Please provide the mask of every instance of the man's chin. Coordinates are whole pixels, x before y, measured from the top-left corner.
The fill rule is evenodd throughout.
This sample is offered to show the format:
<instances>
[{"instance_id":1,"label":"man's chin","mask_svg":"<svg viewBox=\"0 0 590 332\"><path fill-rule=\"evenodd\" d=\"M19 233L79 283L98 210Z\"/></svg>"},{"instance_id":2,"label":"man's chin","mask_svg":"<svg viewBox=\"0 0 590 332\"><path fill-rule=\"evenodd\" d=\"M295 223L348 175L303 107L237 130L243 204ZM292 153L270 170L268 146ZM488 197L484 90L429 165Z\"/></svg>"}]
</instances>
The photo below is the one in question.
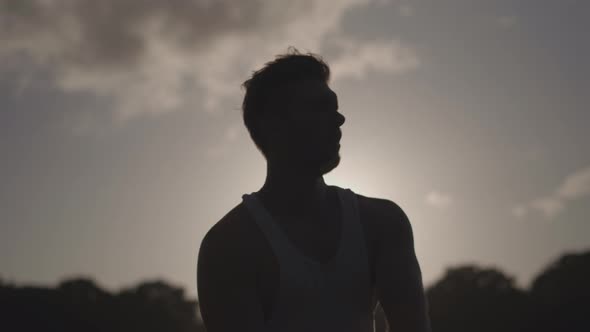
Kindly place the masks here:
<instances>
[{"instance_id":1,"label":"man's chin","mask_svg":"<svg viewBox=\"0 0 590 332\"><path fill-rule=\"evenodd\" d=\"M323 175L328 173L335 169L339 164L341 159L339 153L335 153L333 157L326 163L325 163L320 167L319 172L320 170L320 175Z\"/></svg>"}]
</instances>

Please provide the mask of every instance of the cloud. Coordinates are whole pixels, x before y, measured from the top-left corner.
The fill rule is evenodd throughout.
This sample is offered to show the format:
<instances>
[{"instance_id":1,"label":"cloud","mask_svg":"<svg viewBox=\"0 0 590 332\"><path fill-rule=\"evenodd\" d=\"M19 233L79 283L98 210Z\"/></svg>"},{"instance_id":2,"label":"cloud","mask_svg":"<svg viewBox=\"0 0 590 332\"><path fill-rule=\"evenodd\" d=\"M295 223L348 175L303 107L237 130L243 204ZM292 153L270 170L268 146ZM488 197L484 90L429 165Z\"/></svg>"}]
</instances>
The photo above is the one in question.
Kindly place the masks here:
<instances>
[{"instance_id":1,"label":"cloud","mask_svg":"<svg viewBox=\"0 0 590 332\"><path fill-rule=\"evenodd\" d=\"M501 28L506 29L510 29L516 25L518 21L517 22L517 17L512 15L504 15L506 16L501 16L496 19L496 24Z\"/></svg>"},{"instance_id":2,"label":"cloud","mask_svg":"<svg viewBox=\"0 0 590 332\"><path fill-rule=\"evenodd\" d=\"M567 176L551 194L544 196L532 199L529 203L518 205L512 208L512 214L517 217L521 218L526 215L532 210L536 210L548 219L552 219L565 209L568 202L572 200L578 199L590 194L590 166L579 170Z\"/></svg>"},{"instance_id":3,"label":"cloud","mask_svg":"<svg viewBox=\"0 0 590 332\"><path fill-rule=\"evenodd\" d=\"M564 202L557 197L551 196L536 198L530 202L530 207L539 211L546 217L551 219L561 212L564 208Z\"/></svg>"},{"instance_id":4,"label":"cloud","mask_svg":"<svg viewBox=\"0 0 590 332\"><path fill-rule=\"evenodd\" d=\"M369 71L376 71L390 73L401 73L418 67L419 61L413 50L401 44L398 40L382 41L371 41L363 43L358 43L345 39L336 42L344 51L341 57L331 63L331 67L334 73L334 80L350 77L361 79L365 78Z\"/></svg>"},{"instance_id":5,"label":"cloud","mask_svg":"<svg viewBox=\"0 0 590 332\"><path fill-rule=\"evenodd\" d=\"M65 93L90 93L114 103L116 119L123 121L136 115L159 114L187 108L199 108L209 112L217 112L223 100L239 105L240 85L252 71L292 45L303 51L318 52L330 36L342 41L340 52L328 60L335 63L335 78L362 78L368 70L382 70L395 73L415 67L418 63L414 53L395 39L384 41L352 41L341 35L340 28L343 15L353 8L366 5L378 0L348 0L332 1L310 0L292 1L288 0L242 1L220 0L179 0L174 2L133 0L25 1L0 0L0 38L2 45L0 52L0 67L11 66L14 59L26 59L32 68L42 68L50 72L55 86ZM33 69L21 72L23 76L30 75Z\"/></svg>"},{"instance_id":6,"label":"cloud","mask_svg":"<svg viewBox=\"0 0 590 332\"><path fill-rule=\"evenodd\" d=\"M511 211L512 215L513 215L518 218L522 218L526 215L528 211L526 207L522 205L518 205L514 207L513 207Z\"/></svg>"},{"instance_id":7,"label":"cloud","mask_svg":"<svg viewBox=\"0 0 590 332\"><path fill-rule=\"evenodd\" d=\"M414 8L411 6L407 4L400 4L398 8L400 15L406 17L410 17L414 15Z\"/></svg>"},{"instance_id":8,"label":"cloud","mask_svg":"<svg viewBox=\"0 0 590 332\"><path fill-rule=\"evenodd\" d=\"M453 199L449 194L443 193L433 190L427 194L425 199L426 203L434 207L442 209L447 208L453 203Z\"/></svg>"},{"instance_id":9,"label":"cloud","mask_svg":"<svg viewBox=\"0 0 590 332\"><path fill-rule=\"evenodd\" d=\"M573 199L582 197L590 193L590 167L579 170L566 177L565 179L559 187L556 192L557 196L563 199Z\"/></svg>"}]
</instances>

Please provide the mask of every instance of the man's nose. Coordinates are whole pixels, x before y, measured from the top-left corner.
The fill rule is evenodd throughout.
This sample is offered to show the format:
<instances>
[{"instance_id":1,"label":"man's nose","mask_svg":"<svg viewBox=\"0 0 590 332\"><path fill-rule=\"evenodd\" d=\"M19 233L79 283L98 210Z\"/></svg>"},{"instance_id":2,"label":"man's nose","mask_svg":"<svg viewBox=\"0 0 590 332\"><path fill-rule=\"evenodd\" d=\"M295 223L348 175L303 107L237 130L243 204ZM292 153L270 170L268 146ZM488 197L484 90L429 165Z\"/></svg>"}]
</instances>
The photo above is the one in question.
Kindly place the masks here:
<instances>
[{"instance_id":1,"label":"man's nose","mask_svg":"<svg viewBox=\"0 0 590 332\"><path fill-rule=\"evenodd\" d=\"M342 126L345 122L345 116L338 112L337 115L337 125L338 127Z\"/></svg>"}]
</instances>

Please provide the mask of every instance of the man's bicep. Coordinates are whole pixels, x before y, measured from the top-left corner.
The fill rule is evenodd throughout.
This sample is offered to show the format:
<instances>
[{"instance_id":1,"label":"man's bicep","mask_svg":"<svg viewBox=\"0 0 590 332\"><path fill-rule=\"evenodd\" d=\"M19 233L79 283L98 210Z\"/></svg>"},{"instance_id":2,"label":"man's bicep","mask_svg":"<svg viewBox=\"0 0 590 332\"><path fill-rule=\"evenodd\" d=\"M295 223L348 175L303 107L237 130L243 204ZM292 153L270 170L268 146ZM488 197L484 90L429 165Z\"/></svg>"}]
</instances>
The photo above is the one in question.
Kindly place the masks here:
<instances>
[{"instance_id":1,"label":"man's bicep","mask_svg":"<svg viewBox=\"0 0 590 332\"><path fill-rule=\"evenodd\" d=\"M376 263L376 282L378 298L390 325L396 331L430 331L430 325L428 317L426 300L423 287L420 267L414 249L414 243L411 225L405 213L397 204L390 202L386 215L381 226L379 244Z\"/></svg>"},{"instance_id":2,"label":"man's bicep","mask_svg":"<svg viewBox=\"0 0 590 332\"><path fill-rule=\"evenodd\" d=\"M203 240L199 252L197 267L197 286L200 310L205 327L208 332L245 331L261 331L263 326L263 314L261 306L256 295L255 269L247 264L252 264L243 250L231 246L234 244L215 232L209 231Z\"/></svg>"}]
</instances>

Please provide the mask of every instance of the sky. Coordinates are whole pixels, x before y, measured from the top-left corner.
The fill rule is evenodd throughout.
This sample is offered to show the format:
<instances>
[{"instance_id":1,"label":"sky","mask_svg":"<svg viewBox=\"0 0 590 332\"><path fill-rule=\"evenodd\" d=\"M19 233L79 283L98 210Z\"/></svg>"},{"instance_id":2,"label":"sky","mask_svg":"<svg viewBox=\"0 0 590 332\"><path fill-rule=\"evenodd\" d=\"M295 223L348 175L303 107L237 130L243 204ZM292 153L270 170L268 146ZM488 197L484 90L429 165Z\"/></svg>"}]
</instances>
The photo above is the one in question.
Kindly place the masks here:
<instances>
[{"instance_id":1,"label":"sky","mask_svg":"<svg viewBox=\"0 0 590 332\"><path fill-rule=\"evenodd\" d=\"M340 112L347 118L342 130L340 166L324 177L326 183L350 189L362 195L393 200L407 213L413 228L416 250L426 287L442 277L447 267L469 264L500 268L521 287L529 287L532 278L563 253L590 249L590 111L590 38L590 5L587 1L379 0L166 1L31 1L0 0L0 279L21 284L54 285L67 277L91 277L103 288L115 290L159 277L184 288L189 295L196 296L196 267L199 245L207 230L241 201L241 195L259 190L265 180L266 162L251 140L241 118L242 84L252 72L291 47L321 55L334 72L330 85L339 97Z\"/></svg>"}]
</instances>

